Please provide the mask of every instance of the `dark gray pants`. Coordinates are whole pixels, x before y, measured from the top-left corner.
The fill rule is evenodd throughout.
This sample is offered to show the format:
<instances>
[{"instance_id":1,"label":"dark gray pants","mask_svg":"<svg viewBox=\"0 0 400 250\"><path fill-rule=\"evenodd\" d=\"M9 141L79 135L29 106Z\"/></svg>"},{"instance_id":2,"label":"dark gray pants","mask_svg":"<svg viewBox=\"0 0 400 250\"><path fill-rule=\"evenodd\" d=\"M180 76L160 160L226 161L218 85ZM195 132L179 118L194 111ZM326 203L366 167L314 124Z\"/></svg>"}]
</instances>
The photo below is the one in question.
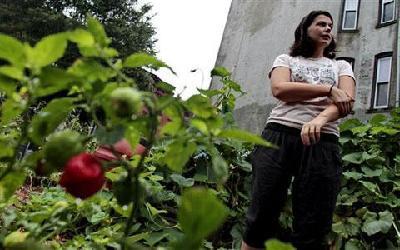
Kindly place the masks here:
<instances>
[{"instance_id":1,"label":"dark gray pants","mask_svg":"<svg viewBox=\"0 0 400 250\"><path fill-rule=\"evenodd\" d=\"M332 217L340 187L341 167L341 159L339 150L338 139L334 134L321 134L321 141L311 146L304 146L301 141L300 130L275 123L269 123L263 132L263 138L279 146L279 150L257 146L252 154L253 178L251 203L247 213L246 222L246 229L243 239L249 246L263 248L265 240L276 237L279 227L278 218L287 197L287 190L293 178L292 189L293 229L293 244L299 250L317 250L326 249L324 238L331 231Z\"/></svg>"}]
</instances>

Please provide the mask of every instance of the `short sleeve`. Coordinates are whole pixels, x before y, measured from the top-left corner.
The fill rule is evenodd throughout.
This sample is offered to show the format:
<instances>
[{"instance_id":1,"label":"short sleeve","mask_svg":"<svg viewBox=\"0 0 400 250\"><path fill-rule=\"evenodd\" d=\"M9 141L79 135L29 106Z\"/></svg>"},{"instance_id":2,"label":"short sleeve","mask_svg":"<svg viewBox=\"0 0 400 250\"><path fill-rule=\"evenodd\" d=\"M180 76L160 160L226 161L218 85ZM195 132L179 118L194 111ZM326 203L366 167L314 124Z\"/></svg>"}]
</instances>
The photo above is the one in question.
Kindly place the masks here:
<instances>
[{"instance_id":1,"label":"short sleeve","mask_svg":"<svg viewBox=\"0 0 400 250\"><path fill-rule=\"evenodd\" d=\"M280 54L274 61L271 70L269 72L268 76L271 77L271 74L274 68L279 67L285 67L290 68L290 62L289 64L290 57L286 54Z\"/></svg>"},{"instance_id":2,"label":"short sleeve","mask_svg":"<svg viewBox=\"0 0 400 250\"><path fill-rule=\"evenodd\" d=\"M349 76L353 78L354 82L356 82L355 79L354 74L352 68L352 66L348 62L343 60L339 60L338 62L337 60L338 66L338 76Z\"/></svg>"}]
</instances>

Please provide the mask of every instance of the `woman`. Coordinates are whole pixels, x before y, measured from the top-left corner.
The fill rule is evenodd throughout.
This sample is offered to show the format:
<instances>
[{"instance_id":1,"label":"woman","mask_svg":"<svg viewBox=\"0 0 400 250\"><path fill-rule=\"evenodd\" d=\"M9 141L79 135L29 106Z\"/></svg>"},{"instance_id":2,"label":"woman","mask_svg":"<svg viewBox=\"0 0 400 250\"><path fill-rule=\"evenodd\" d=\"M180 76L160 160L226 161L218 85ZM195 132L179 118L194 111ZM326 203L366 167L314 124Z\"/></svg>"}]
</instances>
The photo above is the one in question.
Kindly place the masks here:
<instances>
[{"instance_id":1,"label":"woman","mask_svg":"<svg viewBox=\"0 0 400 250\"><path fill-rule=\"evenodd\" d=\"M333 20L330 13L323 11L313 11L302 19L295 32L295 40L289 55L280 55L275 60L270 74L272 94L280 101L272 111L262 136L267 140L279 146L279 149L256 147L253 153L253 175L252 198L246 219L246 230L243 237L242 250L263 248L266 240L277 236L278 226L278 218L287 196L287 190L292 180L293 232L292 240L295 247L300 250L316 250L329 249L323 238L331 231L332 216L340 186L341 164L338 141L338 119L352 112L355 90L355 83L351 66L347 62L334 60L336 45L332 35Z\"/></svg>"}]
</instances>

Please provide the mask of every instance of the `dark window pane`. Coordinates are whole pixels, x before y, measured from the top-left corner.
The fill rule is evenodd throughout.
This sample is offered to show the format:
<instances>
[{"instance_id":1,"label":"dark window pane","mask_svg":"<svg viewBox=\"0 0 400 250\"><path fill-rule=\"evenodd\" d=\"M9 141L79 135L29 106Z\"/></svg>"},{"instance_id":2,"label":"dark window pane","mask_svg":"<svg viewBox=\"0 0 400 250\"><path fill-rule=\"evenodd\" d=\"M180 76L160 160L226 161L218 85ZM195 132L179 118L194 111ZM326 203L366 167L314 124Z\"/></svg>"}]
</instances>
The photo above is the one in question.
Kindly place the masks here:
<instances>
[{"instance_id":1,"label":"dark window pane","mask_svg":"<svg viewBox=\"0 0 400 250\"><path fill-rule=\"evenodd\" d=\"M342 28L347 29L355 29L356 17L356 11L346 11L345 14L344 27Z\"/></svg>"},{"instance_id":2,"label":"dark window pane","mask_svg":"<svg viewBox=\"0 0 400 250\"><path fill-rule=\"evenodd\" d=\"M383 13L382 22L388 22L393 20L394 18L394 2L388 2L383 5Z\"/></svg>"},{"instance_id":3,"label":"dark window pane","mask_svg":"<svg viewBox=\"0 0 400 250\"><path fill-rule=\"evenodd\" d=\"M386 82L382 83L377 83L376 106L387 106L388 104L388 100L387 96L388 92L388 83Z\"/></svg>"}]
</instances>

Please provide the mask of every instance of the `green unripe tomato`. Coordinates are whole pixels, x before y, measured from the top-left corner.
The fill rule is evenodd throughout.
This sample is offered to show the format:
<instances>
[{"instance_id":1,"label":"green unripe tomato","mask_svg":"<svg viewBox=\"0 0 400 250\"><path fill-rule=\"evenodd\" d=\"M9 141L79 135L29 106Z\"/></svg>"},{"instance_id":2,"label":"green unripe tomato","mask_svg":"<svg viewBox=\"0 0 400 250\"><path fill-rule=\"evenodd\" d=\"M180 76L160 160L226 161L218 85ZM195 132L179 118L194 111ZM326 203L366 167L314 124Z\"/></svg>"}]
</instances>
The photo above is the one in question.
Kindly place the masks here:
<instances>
[{"instance_id":1,"label":"green unripe tomato","mask_svg":"<svg viewBox=\"0 0 400 250\"><path fill-rule=\"evenodd\" d=\"M77 132L70 130L66 130L64 131L58 132L49 137L49 141L45 144L44 149L45 166L44 173L47 174L62 169L66 162L73 156L78 154L84 150L82 143L82 139L81 135Z\"/></svg>"},{"instance_id":2,"label":"green unripe tomato","mask_svg":"<svg viewBox=\"0 0 400 250\"><path fill-rule=\"evenodd\" d=\"M115 113L116 116L121 117L129 117L133 114L138 113L141 109L142 104L141 100L141 96L140 92L130 87L120 87L114 90L113 90L110 96L111 98L111 102L112 108Z\"/></svg>"},{"instance_id":3,"label":"green unripe tomato","mask_svg":"<svg viewBox=\"0 0 400 250\"><path fill-rule=\"evenodd\" d=\"M10 248L23 243L27 238L27 237L29 234L29 232L24 232L16 231L7 235L4 240L3 245L4 247L8 247Z\"/></svg>"}]
</instances>

